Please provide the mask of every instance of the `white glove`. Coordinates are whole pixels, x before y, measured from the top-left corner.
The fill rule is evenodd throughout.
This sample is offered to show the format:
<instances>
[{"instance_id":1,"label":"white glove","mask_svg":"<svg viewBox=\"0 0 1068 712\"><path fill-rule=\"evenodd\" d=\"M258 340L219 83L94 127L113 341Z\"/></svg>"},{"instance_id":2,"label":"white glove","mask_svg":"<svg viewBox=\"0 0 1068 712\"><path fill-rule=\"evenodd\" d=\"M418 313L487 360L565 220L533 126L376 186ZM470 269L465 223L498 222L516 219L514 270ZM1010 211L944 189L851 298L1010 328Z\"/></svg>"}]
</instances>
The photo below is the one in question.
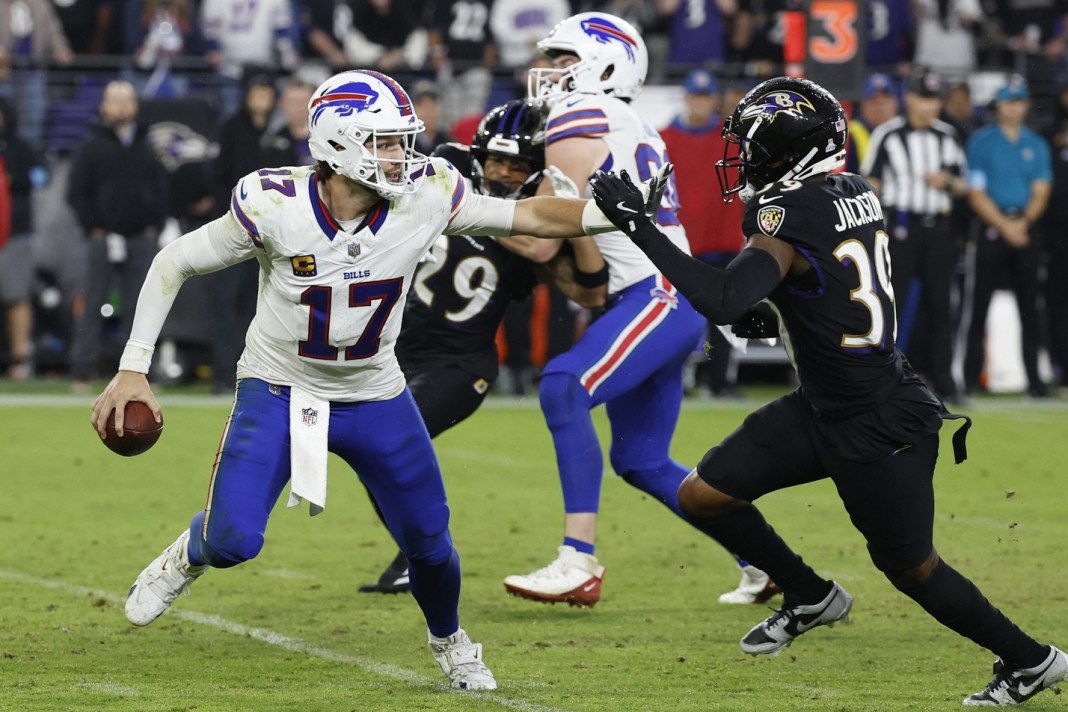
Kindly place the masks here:
<instances>
[{"instance_id":1,"label":"white glove","mask_svg":"<svg viewBox=\"0 0 1068 712\"><path fill-rule=\"evenodd\" d=\"M548 177L555 195L562 198L576 199L580 198L580 192L578 187L572 179L556 166L549 166L544 169L544 175Z\"/></svg>"}]
</instances>

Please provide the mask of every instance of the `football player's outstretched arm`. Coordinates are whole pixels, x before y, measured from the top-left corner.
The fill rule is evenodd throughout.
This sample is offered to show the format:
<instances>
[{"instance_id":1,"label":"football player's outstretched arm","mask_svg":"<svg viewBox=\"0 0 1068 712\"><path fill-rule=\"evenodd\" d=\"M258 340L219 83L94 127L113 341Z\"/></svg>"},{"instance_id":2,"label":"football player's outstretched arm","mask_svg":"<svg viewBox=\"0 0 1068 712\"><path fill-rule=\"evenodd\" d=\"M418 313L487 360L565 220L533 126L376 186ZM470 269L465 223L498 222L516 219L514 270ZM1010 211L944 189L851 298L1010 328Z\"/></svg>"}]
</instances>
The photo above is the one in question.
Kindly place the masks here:
<instances>
[{"instance_id":1,"label":"football player's outstretched arm","mask_svg":"<svg viewBox=\"0 0 1068 712\"><path fill-rule=\"evenodd\" d=\"M645 199L642 193L626 176L598 173L592 185L595 200L602 210L649 258L702 315L718 324L729 324L738 320L754 305L771 293L792 267L795 255L793 247L781 240L760 235L751 236L745 248L724 270L705 264L682 251L657 229L643 209Z\"/></svg>"},{"instance_id":2,"label":"football player's outstretched arm","mask_svg":"<svg viewBox=\"0 0 1068 712\"><path fill-rule=\"evenodd\" d=\"M133 400L144 402L151 408L158 422L161 416L161 409L153 394L146 378L157 338L180 288L186 279L195 274L206 274L253 257L254 249L247 235L231 214L227 214L183 236L164 247L154 258L138 298L131 334L121 358L118 372L94 403L91 422L102 438L105 434L105 425L111 411L115 410L115 427L117 434L122 435L125 404Z\"/></svg>"}]
</instances>

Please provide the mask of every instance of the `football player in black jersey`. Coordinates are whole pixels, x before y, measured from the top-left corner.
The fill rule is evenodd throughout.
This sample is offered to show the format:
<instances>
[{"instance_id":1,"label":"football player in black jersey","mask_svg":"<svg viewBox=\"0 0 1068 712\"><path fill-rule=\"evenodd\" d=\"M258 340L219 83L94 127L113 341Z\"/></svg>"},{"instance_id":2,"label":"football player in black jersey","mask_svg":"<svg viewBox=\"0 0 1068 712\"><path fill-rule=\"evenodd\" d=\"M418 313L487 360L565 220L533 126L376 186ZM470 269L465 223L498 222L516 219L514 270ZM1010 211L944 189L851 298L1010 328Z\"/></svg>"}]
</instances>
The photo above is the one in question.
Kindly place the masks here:
<instances>
[{"instance_id":1,"label":"football player in black jersey","mask_svg":"<svg viewBox=\"0 0 1068 712\"><path fill-rule=\"evenodd\" d=\"M692 522L728 548L768 573L784 590L784 607L746 633L739 644L747 654L776 654L809 629L846 620L854 599L838 584L821 577L784 543L751 502L771 491L831 477L855 527L864 535L872 561L900 591L914 600L940 623L999 655L992 682L964 700L964 706L1011 706L1068 679L1068 656L1058 648L1038 643L987 601L973 583L941 559L933 543L934 496L933 478L943 417L951 417L895 347L896 322L887 236L880 204L870 184L857 175L830 172L842 165L847 129L840 103L820 86L802 79L779 77L756 86L740 102L722 129L730 154L717 164L725 200L738 193L747 206L743 224L748 246L726 269L713 268L682 253L645 217L641 195L626 176L600 175L592 188L598 205L650 258L703 315L719 324L736 323L735 332L750 337L773 335L777 320L798 374L800 388L753 413L717 447L712 448L679 488L680 505ZM953 439L957 462L963 461L965 425ZM778 320L750 310L766 297Z\"/></svg>"},{"instance_id":2,"label":"football player in black jersey","mask_svg":"<svg viewBox=\"0 0 1068 712\"><path fill-rule=\"evenodd\" d=\"M552 283L579 305L593 309L604 304L608 271L592 237L568 241L561 251L539 265L507 249L491 236L443 236L416 272L405 309L396 355L431 438L469 417L479 407L499 373L495 336L509 302L526 298L538 281ZM494 108L483 117L471 147L447 143L436 148L434 155L445 157L467 178L478 193L516 200L534 196L544 172L544 127L547 110L540 104L516 100ZM375 582L360 586L360 592L401 593L409 590L407 561L401 552ZM554 182L558 195L562 185Z\"/></svg>"}]
</instances>

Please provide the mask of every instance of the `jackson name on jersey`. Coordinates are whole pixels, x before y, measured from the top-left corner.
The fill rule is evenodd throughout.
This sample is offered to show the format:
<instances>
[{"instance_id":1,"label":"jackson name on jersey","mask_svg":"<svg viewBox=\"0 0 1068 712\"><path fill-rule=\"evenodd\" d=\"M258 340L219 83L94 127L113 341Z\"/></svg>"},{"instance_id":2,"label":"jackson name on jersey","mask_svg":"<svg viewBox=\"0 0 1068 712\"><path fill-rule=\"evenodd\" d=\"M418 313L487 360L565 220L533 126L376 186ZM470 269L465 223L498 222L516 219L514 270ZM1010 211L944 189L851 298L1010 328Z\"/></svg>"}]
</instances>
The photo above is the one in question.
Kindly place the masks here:
<instances>
[{"instance_id":1,"label":"jackson name on jersey","mask_svg":"<svg viewBox=\"0 0 1068 712\"><path fill-rule=\"evenodd\" d=\"M316 395L333 401L380 400L396 397L406 385L393 351L400 329L405 299L418 262L440 235L476 231L503 233L503 225L486 227L478 206L482 196L473 195L458 172L446 160L434 158L426 165L419 190L394 200L377 202L354 232L343 230L329 213L319 193L319 180L311 166L260 170L241 179L232 194L231 213L248 237L248 250L258 259L261 270L257 311L247 333L245 350L238 363L238 377L255 377L279 385L300 385Z\"/></svg>"},{"instance_id":2,"label":"jackson name on jersey","mask_svg":"<svg viewBox=\"0 0 1068 712\"><path fill-rule=\"evenodd\" d=\"M546 147L557 141L576 136L599 137L607 143L610 153L600 170L620 172L625 169L635 183L645 181L668 160L664 143L656 130L643 121L629 104L615 97L580 94L561 98L551 107L546 126ZM659 272L650 260L622 232L609 232L594 237L609 268L608 292L612 294ZM678 247L689 254L689 244L684 230L677 217L678 206L673 175L666 189L657 217L657 226ZM591 195L587 186L583 197Z\"/></svg>"}]
</instances>

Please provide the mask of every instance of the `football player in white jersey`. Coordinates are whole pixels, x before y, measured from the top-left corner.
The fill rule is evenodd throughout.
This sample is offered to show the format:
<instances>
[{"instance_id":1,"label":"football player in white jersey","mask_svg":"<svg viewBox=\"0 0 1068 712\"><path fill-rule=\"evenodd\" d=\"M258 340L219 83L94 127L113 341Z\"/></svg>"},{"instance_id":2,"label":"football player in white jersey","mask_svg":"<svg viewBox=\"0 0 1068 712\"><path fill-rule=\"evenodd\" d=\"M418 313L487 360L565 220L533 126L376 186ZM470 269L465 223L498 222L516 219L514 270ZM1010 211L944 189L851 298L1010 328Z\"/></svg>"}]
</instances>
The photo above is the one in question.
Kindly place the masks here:
<instances>
[{"instance_id":1,"label":"football player in white jersey","mask_svg":"<svg viewBox=\"0 0 1068 712\"><path fill-rule=\"evenodd\" d=\"M441 475L430 440L394 355L405 298L417 264L441 234L509 234L514 231L558 239L614 229L592 202L544 196L516 202L474 194L451 163L416 153L413 139L423 128L404 89L389 77L373 71L348 71L334 76L319 87L309 103L310 147L316 166L267 169L250 174L237 182L228 214L182 237L160 251L142 287L130 336L116 375L93 405L92 423L102 437L111 411L121 434L125 404L133 399L148 404L159 419L160 409L146 378L156 340L179 288L188 277L256 258L261 270L258 304L238 366L238 391L213 468L206 508L196 513L190 526L135 579L124 609L133 625L148 625L171 606L175 598L210 567L228 568L258 555L270 512L288 480L291 506L308 499L313 515L325 507L327 451L336 453L356 471L381 508L388 527L410 563L410 587L427 620L430 649L455 689L494 689L497 683L482 660L481 646L472 642L459 624L460 564L448 530L449 512ZM652 180L649 205L660 202Z\"/></svg>"},{"instance_id":2,"label":"football player in white jersey","mask_svg":"<svg viewBox=\"0 0 1068 712\"><path fill-rule=\"evenodd\" d=\"M565 506L565 535L554 562L529 574L508 576L503 583L509 593L535 600L593 607L600 598L604 568L593 553L604 461L589 410L604 403L612 431L610 459L613 470L628 483L654 496L682 518L676 491L690 469L670 459L669 446L681 406L683 364L702 336L702 318L625 235L612 231L595 237L610 273L607 310L569 351L553 359L543 370L539 390L543 412L554 441ZM655 129L642 120L629 104L640 92L646 76L648 58L644 42L634 27L620 18L604 13L581 13L562 21L537 47L552 60L553 67L530 69L530 95L550 103L546 141L546 165L556 166L586 191L589 178L598 170L625 171L644 180L657 174L667 161L664 143ZM661 232L688 255L688 241L679 220L672 176L655 216ZM751 602L775 592L765 576L736 602ZM510 238L505 243L546 250L544 241Z\"/></svg>"}]
</instances>

